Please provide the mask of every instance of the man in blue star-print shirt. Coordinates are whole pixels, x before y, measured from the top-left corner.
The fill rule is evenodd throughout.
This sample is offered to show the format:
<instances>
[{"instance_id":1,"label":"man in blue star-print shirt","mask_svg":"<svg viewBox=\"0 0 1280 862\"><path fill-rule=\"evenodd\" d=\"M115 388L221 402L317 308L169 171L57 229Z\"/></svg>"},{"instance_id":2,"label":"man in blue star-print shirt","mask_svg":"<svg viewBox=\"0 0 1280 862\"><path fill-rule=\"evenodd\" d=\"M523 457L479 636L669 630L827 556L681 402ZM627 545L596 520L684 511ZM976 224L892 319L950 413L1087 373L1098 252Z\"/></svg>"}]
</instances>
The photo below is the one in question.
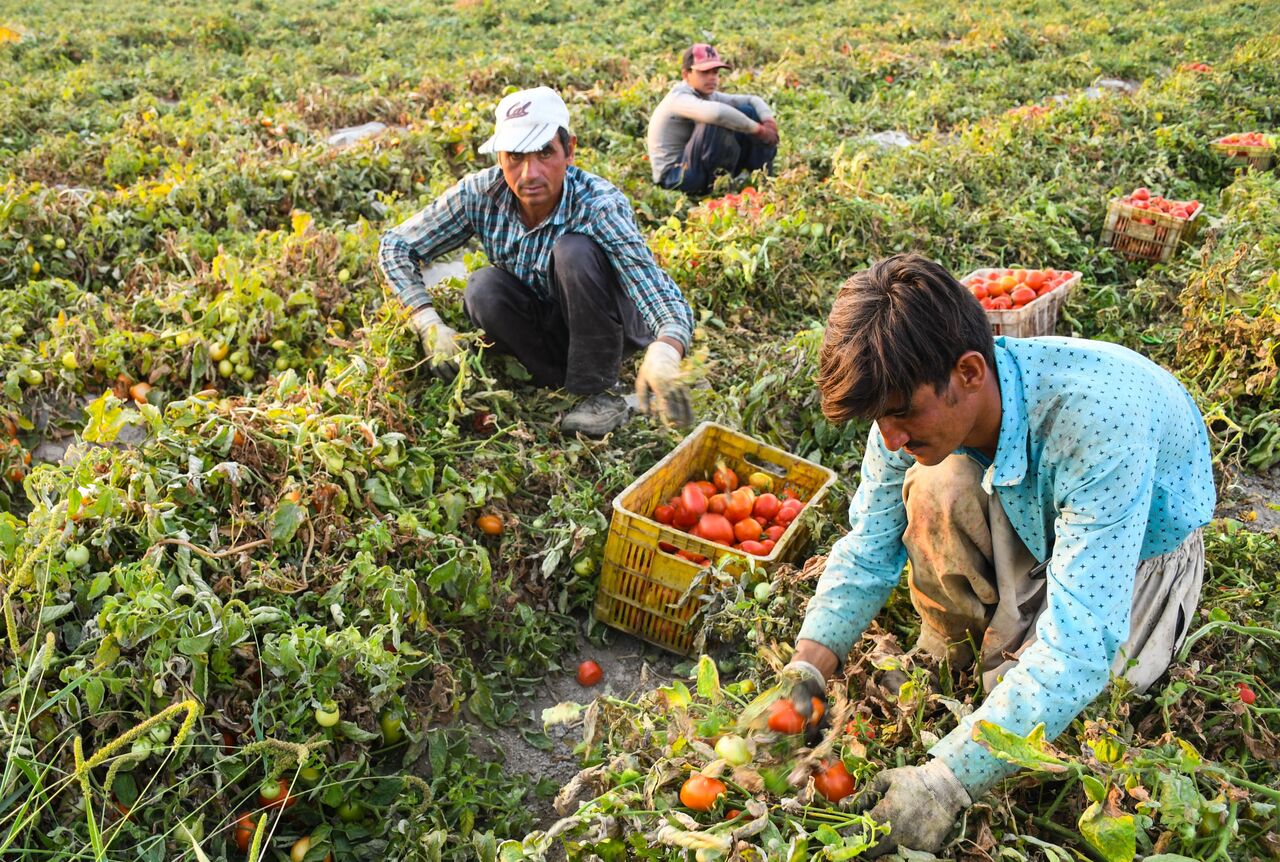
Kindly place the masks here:
<instances>
[{"instance_id":1,"label":"man in blue star-print shirt","mask_svg":"<svg viewBox=\"0 0 1280 862\"><path fill-rule=\"evenodd\" d=\"M1168 372L1132 351L1112 344L1056 337L993 340L981 305L945 269L917 255L896 255L849 279L833 303L821 352L819 380L824 414L835 423L858 417L874 419L850 513L851 530L832 547L799 635L794 659L783 674L798 709L805 713L888 597L908 559L910 597L922 620L918 649L955 664L976 660L989 696L930 750L927 763L884 771L873 780L865 800L879 799L870 815L892 827L872 856L900 846L936 853L962 810L1014 769L972 739L973 725L983 719L1024 735L1042 722L1054 738L1104 689L1113 673L1143 690L1165 671L1198 603L1205 564L1201 528L1213 514L1214 488L1206 428L1192 398Z\"/></svg>"}]
</instances>

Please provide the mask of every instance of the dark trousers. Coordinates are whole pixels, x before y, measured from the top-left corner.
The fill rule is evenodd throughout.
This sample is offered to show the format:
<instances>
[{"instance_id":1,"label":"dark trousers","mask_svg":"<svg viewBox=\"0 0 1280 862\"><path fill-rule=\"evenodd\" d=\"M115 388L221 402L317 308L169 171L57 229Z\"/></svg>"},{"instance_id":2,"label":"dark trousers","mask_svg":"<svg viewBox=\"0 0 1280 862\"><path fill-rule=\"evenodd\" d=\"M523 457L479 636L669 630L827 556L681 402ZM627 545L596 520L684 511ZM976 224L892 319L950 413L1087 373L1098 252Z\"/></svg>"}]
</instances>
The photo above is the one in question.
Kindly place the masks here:
<instances>
[{"instance_id":1,"label":"dark trousers","mask_svg":"<svg viewBox=\"0 0 1280 862\"><path fill-rule=\"evenodd\" d=\"M698 123L685 147L681 164L673 167L664 174L660 184L667 189L677 189L689 194L703 194L710 190L717 175L723 173L735 175L767 166L771 168L778 146L765 144L752 135L733 131L721 126ZM760 121L757 112L749 106L738 109L756 122Z\"/></svg>"},{"instance_id":2,"label":"dark trousers","mask_svg":"<svg viewBox=\"0 0 1280 862\"><path fill-rule=\"evenodd\" d=\"M623 358L653 341L653 335L630 297L623 291L605 253L595 241L581 234L565 234L553 245L549 275L553 295L546 301L511 273L491 265L469 275L463 298L464 311L497 351L511 354L525 366L537 386L563 388L572 393L587 395L601 392L617 382Z\"/></svg>"}]
</instances>

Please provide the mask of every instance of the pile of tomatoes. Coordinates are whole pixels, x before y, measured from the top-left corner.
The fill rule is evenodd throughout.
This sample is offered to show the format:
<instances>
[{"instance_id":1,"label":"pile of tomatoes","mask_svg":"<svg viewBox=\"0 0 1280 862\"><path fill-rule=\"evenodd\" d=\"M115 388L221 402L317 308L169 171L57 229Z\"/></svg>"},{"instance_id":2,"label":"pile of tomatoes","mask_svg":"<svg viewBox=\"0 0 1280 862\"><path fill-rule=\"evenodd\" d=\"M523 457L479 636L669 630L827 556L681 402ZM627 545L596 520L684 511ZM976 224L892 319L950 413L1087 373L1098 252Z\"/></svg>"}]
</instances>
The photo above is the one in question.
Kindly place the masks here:
<instances>
[{"instance_id":1,"label":"pile of tomatoes","mask_svg":"<svg viewBox=\"0 0 1280 862\"><path fill-rule=\"evenodd\" d=\"M1269 148L1274 147L1269 137L1260 132L1231 133L1215 142L1219 145L1249 147L1265 147Z\"/></svg>"},{"instance_id":2,"label":"pile of tomatoes","mask_svg":"<svg viewBox=\"0 0 1280 862\"><path fill-rule=\"evenodd\" d=\"M1184 202L1170 200L1158 195L1153 196L1146 187L1138 187L1129 195L1120 199L1120 203L1124 204L1138 210L1146 210L1163 214L1182 220L1187 220L1193 217L1200 208L1201 204L1196 200ZM1154 224L1152 220L1138 217L1137 221L1144 224Z\"/></svg>"},{"instance_id":3,"label":"pile of tomatoes","mask_svg":"<svg viewBox=\"0 0 1280 862\"><path fill-rule=\"evenodd\" d=\"M1211 66L1202 62L1194 62L1192 63L1186 63L1182 64L1178 67L1180 71L1191 71L1203 73L1209 73L1213 70Z\"/></svg>"},{"instance_id":4,"label":"pile of tomatoes","mask_svg":"<svg viewBox=\"0 0 1280 862\"><path fill-rule=\"evenodd\" d=\"M799 515L806 504L789 489L784 489L780 496L773 493L773 478L762 472L751 473L745 485L734 470L719 462L710 479L687 481L679 495L656 507L652 515L655 520L699 538L756 556L769 556L787 528ZM707 563L706 557L662 543L662 549L700 564Z\"/></svg>"},{"instance_id":5,"label":"pile of tomatoes","mask_svg":"<svg viewBox=\"0 0 1280 862\"><path fill-rule=\"evenodd\" d=\"M1016 269L993 269L973 273L962 281L979 301L984 308L990 310L1007 310L1022 307L1068 282L1073 276L1074 272L1051 269L1038 270Z\"/></svg>"}]
</instances>

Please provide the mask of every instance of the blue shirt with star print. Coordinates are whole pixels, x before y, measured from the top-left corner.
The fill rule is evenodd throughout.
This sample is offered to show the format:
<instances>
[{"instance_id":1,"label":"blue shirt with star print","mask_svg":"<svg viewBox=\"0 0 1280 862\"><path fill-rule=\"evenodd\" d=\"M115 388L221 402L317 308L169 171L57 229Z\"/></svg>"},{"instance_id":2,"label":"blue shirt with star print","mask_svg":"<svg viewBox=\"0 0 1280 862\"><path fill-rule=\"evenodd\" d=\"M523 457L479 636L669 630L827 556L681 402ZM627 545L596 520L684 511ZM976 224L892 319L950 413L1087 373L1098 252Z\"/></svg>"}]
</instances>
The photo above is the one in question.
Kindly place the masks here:
<instances>
[{"instance_id":1,"label":"blue shirt with star print","mask_svg":"<svg viewBox=\"0 0 1280 862\"><path fill-rule=\"evenodd\" d=\"M965 448L984 468L983 488L997 496L1015 530L1038 562L1047 561L1046 608L1036 623L1037 638L981 705L929 751L949 765L974 798L1015 768L990 754L971 738L974 724L982 719L1024 735L1041 722L1052 740L1105 688L1113 661L1129 634L1132 597L1138 561L1173 551L1212 516L1215 497L1207 430L1193 399L1171 374L1137 353L1114 344L1058 337L997 339L994 347L1002 414L994 461ZM834 544L799 634L845 656L890 595L907 558L902 538L907 522L901 487L912 456L888 450L876 425L872 425L862 466L862 479L850 506L851 530Z\"/></svg>"}]
</instances>

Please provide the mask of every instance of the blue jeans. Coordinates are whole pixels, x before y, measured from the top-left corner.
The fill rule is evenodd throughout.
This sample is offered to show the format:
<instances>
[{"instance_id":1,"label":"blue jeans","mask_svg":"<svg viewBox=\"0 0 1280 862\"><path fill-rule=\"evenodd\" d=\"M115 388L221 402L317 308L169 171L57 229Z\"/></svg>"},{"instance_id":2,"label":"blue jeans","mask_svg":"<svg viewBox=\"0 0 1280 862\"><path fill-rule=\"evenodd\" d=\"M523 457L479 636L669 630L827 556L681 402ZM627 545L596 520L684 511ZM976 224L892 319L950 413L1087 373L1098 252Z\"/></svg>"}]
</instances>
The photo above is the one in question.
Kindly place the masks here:
<instances>
[{"instance_id":1,"label":"blue jeans","mask_svg":"<svg viewBox=\"0 0 1280 862\"><path fill-rule=\"evenodd\" d=\"M777 146L764 144L752 135L733 131L721 126L698 123L685 147L681 163L667 170L660 181L661 187L680 190L691 195L704 194L710 190L717 175L723 173L735 175L765 167L771 167L777 151ZM737 109L753 120L759 122L758 113L749 106Z\"/></svg>"}]
</instances>

